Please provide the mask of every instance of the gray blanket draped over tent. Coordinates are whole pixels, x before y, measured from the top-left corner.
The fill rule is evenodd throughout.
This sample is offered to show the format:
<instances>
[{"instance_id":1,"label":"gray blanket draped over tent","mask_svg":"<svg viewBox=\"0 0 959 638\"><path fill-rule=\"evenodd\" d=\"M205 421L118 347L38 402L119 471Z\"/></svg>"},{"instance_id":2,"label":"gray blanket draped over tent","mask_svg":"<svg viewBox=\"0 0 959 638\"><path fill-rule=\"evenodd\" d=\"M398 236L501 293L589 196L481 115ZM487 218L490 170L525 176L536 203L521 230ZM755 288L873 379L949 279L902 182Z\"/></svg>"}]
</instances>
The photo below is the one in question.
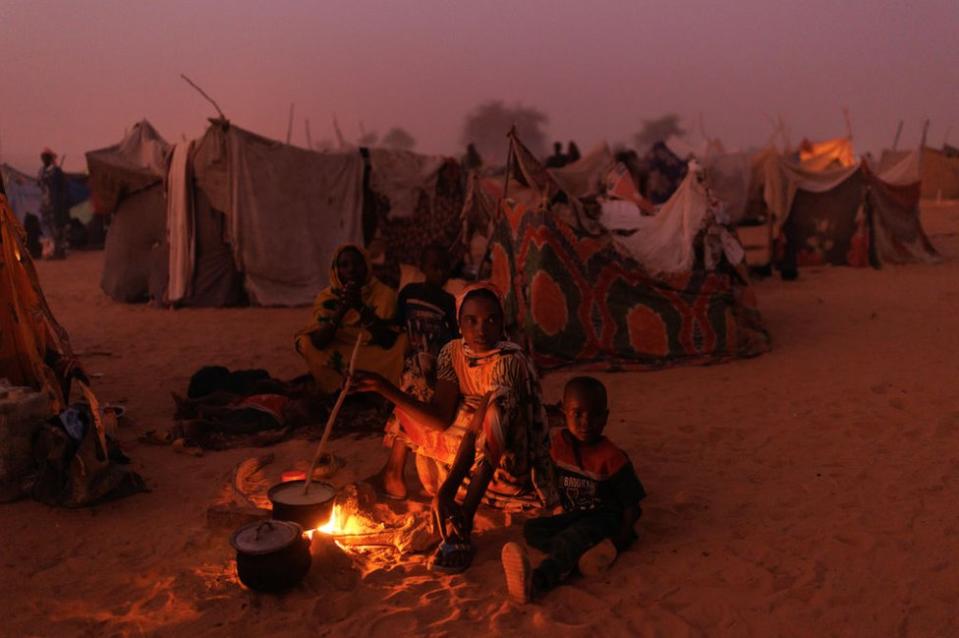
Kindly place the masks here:
<instances>
[{"instance_id":1,"label":"gray blanket draped over tent","mask_svg":"<svg viewBox=\"0 0 959 638\"><path fill-rule=\"evenodd\" d=\"M111 298L121 301L133 302L146 300L149 296L154 247L163 242L165 234L165 203L163 195L163 183L170 146L147 121L143 120L135 124L118 144L86 153L91 197L96 213L113 216L106 241L101 287Z\"/></svg>"},{"instance_id":2,"label":"gray blanket draped over tent","mask_svg":"<svg viewBox=\"0 0 959 638\"><path fill-rule=\"evenodd\" d=\"M226 123L214 123L196 146L193 160L198 188L206 194L213 208L226 213L227 229L237 269L244 274L245 287L251 302L260 305L292 306L309 304L318 292L327 285L330 262L335 248L342 243L362 243L362 184L363 162L357 153L325 154L298 148L265 138Z\"/></svg>"}]
</instances>

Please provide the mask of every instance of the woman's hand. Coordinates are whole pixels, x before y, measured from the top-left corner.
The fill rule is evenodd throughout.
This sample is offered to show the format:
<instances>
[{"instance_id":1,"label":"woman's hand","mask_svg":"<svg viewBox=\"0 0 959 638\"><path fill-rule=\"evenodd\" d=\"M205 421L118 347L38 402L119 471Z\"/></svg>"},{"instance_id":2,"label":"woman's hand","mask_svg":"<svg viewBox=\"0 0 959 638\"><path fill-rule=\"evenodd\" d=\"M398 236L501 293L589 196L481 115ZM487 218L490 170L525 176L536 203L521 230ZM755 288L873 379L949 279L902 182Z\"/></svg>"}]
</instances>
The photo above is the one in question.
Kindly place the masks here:
<instances>
[{"instance_id":1,"label":"woman's hand","mask_svg":"<svg viewBox=\"0 0 959 638\"><path fill-rule=\"evenodd\" d=\"M358 308L360 316L361 325L366 326L371 326L376 323L379 318L376 314L375 310L369 306L363 305L361 304Z\"/></svg>"},{"instance_id":2,"label":"woman's hand","mask_svg":"<svg viewBox=\"0 0 959 638\"><path fill-rule=\"evenodd\" d=\"M348 285L338 292L338 297L342 308L345 310L352 308L359 310L363 308L362 291L361 287L352 285Z\"/></svg>"},{"instance_id":3,"label":"woman's hand","mask_svg":"<svg viewBox=\"0 0 959 638\"><path fill-rule=\"evenodd\" d=\"M383 394L387 386L390 385L382 376L376 373L358 370L354 372L350 386L351 393L373 392L379 394Z\"/></svg>"}]
</instances>

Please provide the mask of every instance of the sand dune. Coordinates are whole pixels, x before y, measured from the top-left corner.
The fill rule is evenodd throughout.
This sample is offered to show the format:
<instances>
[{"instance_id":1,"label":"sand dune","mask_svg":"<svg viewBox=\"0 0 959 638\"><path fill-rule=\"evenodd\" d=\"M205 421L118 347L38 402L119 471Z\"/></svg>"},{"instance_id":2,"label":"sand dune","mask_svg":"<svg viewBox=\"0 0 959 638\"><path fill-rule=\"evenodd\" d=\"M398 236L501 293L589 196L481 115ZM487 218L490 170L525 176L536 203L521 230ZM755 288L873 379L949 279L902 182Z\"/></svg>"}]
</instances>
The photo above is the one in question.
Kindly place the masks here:
<instances>
[{"instance_id":1,"label":"sand dune","mask_svg":"<svg viewBox=\"0 0 959 638\"><path fill-rule=\"evenodd\" d=\"M517 609L507 602L498 560L501 544L520 535L517 518L506 528L501 513L482 513L475 566L463 576L436 577L420 557L398 562L359 557L353 570L319 565L300 588L282 597L251 594L236 582L227 533L206 528L206 508L221 498L233 465L261 450L232 450L196 458L137 443L137 434L171 424L170 390L182 389L190 373L204 363L265 367L281 377L301 372L289 336L309 317L306 309L164 310L111 303L97 289L102 253L76 254L66 262L38 264L51 305L80 352L107 351L83 358L102 399L125 402L136 424L120 431L127 450L154 491L93 508L66 512L27 501L0 506L0 596L5 612L0 636L216 635L349 636L451 635L660 636L947 636L959 633L959 399L954 388L959 366L959 207L934 206L925 211L927 230L947 260L939 266L888 267L880 271L845 268L808 269L795 284L770 279L757 285L761 308L774 338L774 352L750 361L649 373L605 374L613 403L609 435L628 450L648 491L641 539L604 578L572 580L539 604ZM375 470L385 455L377 438L340 438L332 446L348 463L335 480L342 484ZM296 439L273 448L277 458L264 481L308 456L313 444ZM549 398L556 397L566 376L557 373L544 380Z\"/></svg>"}]
</instances>

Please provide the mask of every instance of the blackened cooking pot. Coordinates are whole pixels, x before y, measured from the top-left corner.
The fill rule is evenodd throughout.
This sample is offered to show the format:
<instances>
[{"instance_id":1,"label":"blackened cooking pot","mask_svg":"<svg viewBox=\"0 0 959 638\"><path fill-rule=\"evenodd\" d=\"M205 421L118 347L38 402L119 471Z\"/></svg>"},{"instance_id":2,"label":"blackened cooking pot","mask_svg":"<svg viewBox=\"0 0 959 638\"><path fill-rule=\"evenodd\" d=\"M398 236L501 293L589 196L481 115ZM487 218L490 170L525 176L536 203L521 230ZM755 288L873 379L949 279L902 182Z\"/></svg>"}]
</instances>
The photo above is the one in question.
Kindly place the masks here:
<instances>
[{"instance_id":1,"label":"blackened cooking pot","mask_svg":"<svg viewBox=\"0 0 959 638\"><path fill-rule=\"evenodd\" d=\"M293 587L307 574L311 565L310 543L303 533L301 525L287 521L267 520L254 522L237 529L231 537L231 544L236 551L237 574L243 584L254 590L264 592L279 592Z\"/></svg>"}]
</instances>

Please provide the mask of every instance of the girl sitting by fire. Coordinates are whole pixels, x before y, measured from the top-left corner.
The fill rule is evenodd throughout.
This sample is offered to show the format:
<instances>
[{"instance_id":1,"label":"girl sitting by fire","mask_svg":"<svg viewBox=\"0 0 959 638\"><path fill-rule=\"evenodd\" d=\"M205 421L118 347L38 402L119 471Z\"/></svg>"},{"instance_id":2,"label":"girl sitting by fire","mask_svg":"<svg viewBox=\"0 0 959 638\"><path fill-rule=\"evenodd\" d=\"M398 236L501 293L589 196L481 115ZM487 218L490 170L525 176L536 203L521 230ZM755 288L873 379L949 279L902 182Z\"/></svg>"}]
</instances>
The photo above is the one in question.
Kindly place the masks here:
<instances>
[{"instance_id":1,"label":"girl sitting by fire","mask_svg":"<svg viewBox=\"0 0 959 638\"><path fill-rule=\"evenodd\" d=\"M461 337L450 342L439 353L436 385L432 401L424 403L398 389L395 385L375 372L357 372L354 378L353 392L376 392L396 405L393 417L387 427L385 444L392 449L385 467L374 479L383 495L396 499L407 498L407 489L403 477L409 450L414 452L418 475L426 492L434 496L432 516L443 539L432 560L433 570L459 574L470 566L474 552L470 537L475 513L481 500L500 508L523 509L555 503L556 490L548 450L548 428L538 378L520 346L504 339L504 310L499 292L489 283L478 283L467 288L458 298L456 312Z\"/></svg>"}]
</instances>

